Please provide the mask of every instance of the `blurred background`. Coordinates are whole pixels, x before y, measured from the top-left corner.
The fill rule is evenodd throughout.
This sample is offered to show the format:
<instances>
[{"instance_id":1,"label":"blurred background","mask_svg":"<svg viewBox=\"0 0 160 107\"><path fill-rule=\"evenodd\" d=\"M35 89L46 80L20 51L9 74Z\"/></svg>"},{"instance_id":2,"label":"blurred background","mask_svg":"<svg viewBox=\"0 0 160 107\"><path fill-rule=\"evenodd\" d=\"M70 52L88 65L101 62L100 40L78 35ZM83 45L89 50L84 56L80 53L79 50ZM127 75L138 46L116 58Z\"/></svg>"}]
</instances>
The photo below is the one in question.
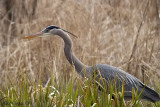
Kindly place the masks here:
<instances>
[{"instance_id":1,"label":"blurred background","mask_svg":"<svg viewBox=\"0 0 160 107\"><path fill-rule=\"evenodd\" d=\"M28 36L31 34L38 32L50 25L56 25L73 33L79 37L77 39L71 36L74 45L73 48L75 54L81 61L87 65L92 65L101 63L115 66L133 75L151 87L157 88L156 87L160 86L160 15L160 0L1 0L0 3L0 83L2 88L11 81L16 83L20 78L21 73L29 78L29 80L36 83L40 79L44 85L52 74L58 83L63 79L69 78L73 68L72 67L65 58L63 50L63 41L58 37L37 38L30 40L23 40L23 37Z\"/></svg>"}]
</instances>

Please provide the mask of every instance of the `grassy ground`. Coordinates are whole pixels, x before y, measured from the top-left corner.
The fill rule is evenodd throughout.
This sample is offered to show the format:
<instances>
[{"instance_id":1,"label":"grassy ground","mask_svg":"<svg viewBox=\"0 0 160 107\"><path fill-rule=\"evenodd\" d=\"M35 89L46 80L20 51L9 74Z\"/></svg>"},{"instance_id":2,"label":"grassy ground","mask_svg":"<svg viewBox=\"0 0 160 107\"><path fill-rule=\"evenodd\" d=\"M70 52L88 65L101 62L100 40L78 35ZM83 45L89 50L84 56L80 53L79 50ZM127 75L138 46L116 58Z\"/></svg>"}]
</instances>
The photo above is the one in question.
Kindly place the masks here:
<instances>
[{"instance_id":1,"label":"grassy ground","mask_svg":"<svg viewBox=\"0 0 160 107\"><path fill-rule=\"evenodd\" d=\"M0 60L0 91L1 89L0 99L1 103L9 106L14 103L19 103L28 106L26 104L38 106L43 104L47 106L52 105L75 105L86 106L102 106L104 101L106 101L105 105L109 103L114 106L113 102L104 94L97 96L99 92L92 92L97 90L93 86L87 85L90 88L84 90L83 82L81 78L75 73L73 69L67 61L64 55L63 48L63 42L57 37L39 38L29 41L24 41L22 38L31 34L39 31L49 25L57 25L77 35L79 38L72 38L74 45L74 52L79 59L87 65L91 65L100 63L104 63L118 67L135 76L148 85L160 93L160 36L160 26L159 28L160 23L159 16L160 2L157 0L123 0L125 1L117 0L99 0L95 1L91 0L83 0L79 1L77 0L57 1L49 0L45 1L41 0L29 0L24 2L17 0L8 2L1 2L3 1L10 1L8 0L1 0L0 7ZM149 103L142 102L145 106L155 106ZM51 83L46 86L45 85L49 80L51 77ZM53 98L48 97L53 91L54 89ZM72 75L74 75L73 79L76 83L72 81ZM56 89L60 93L56 94ZM135 104L133 100L130 104ZM124 102L119 103L115 102L115 104L120 104Z\"/></svg>"},{"instance_id":2,"label":"grassy ground","mask_svg":"<svg viewBox=\"0 0 160 107\"><path fill-rule=\"evenodd\" d=\"M53 76L49 79L45 85L43 85L39 80L39 85L34 84L36 83L30 82L28 78L24 77L22 73L20 73L20 80L15 84L14 85L12 81L10 81L10 85L4 90L0 90L1 99L0 106L20 106L47 107L52 107L50 106L59 107L141 107L139 106L148 107L152 106L155 107L159 107L160 103L155 103L146 102L138 100L139 98L140 100L139 95L137 95L135 91L132 92L134 97L133 97L131 101L124 101L124 93L123 95L124 90L121 91L123 92L117 92L114 88L114 84L113 84L109 87L109 91L106 91L108 87L102 86L103 87L103 91L102 92L98 91L99 87L93 80L87 78L83 79L83 81L79 78L73 78L73 72L76 72L74 71L73 71L70 78L60 84L56 84L54 80L54 76ZM114 95L115 100L113 100L111 95Z\"/></svg>"}]
</instances>

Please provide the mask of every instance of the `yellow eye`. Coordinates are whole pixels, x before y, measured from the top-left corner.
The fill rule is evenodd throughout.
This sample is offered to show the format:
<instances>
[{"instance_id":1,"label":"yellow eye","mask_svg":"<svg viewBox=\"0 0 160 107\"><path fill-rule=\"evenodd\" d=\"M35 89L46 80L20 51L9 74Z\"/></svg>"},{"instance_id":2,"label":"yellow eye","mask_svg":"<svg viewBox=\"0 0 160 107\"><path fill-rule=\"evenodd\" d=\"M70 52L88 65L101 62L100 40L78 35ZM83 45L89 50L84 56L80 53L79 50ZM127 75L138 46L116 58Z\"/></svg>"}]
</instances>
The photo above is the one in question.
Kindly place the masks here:
<instances>
[{"instance_id":1,"label":"yellow eye","mask_svg":"<svg viewBox=\"0 0 160 107\"><path fill-rule=\"evenodd\" d=\"M42 29L42 32L47 33L51 30L48 29L44 29L43 31Z\"/></svg>"}]
</instances>

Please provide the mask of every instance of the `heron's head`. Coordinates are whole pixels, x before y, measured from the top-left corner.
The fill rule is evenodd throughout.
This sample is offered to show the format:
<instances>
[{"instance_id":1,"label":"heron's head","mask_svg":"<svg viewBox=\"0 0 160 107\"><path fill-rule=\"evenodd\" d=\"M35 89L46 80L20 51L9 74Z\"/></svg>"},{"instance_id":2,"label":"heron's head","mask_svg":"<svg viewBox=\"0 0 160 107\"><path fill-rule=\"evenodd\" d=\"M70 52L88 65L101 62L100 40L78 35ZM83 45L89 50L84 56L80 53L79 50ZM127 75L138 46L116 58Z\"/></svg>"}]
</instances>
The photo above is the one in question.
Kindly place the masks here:
<instances>
[{"instance_id":1,"label":"heron's head","mask_svg":"<svg viewBox=\"0 0 160 107\"><path fill-rule=\"evenodd\" d=\"M39 32L24 38L25 39L30 39L36 37L43 37L52 35L56 35L58 30L61 30L59 29L64 30L59 27L52 25L47 27L46 28Z\"/></svg>"},{"instance_id":2,"label":"heron's head","mask_svg":"<svg viewBox=\"0 0 160 107\"><path fill-rule=\"evenodd\" d=\"M51 25L47 27L40 32L34 34L30 36L23 38L26 39L30 39L36 37L43 37L52 35L56 35L59 30L60 32L60 30L68 33L74 36L74 37L78 37L72 33L69 32L69 31L62 29L59 27L52 25Z\"/></svg>"}]
</instances>

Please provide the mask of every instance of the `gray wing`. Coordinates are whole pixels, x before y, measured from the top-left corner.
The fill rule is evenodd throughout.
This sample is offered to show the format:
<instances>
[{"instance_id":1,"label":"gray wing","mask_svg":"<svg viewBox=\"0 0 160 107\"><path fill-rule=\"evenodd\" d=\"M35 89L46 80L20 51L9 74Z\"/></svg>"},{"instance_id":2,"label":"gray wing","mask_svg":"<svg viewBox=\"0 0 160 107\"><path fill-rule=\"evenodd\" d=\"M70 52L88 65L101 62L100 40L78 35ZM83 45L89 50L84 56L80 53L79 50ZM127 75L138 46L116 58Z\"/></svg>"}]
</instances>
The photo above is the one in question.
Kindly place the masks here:
<instances>
[{"instance_id":1,"label":"gray wing","mask_svg":"<svg viewBox=\"0 0 160 107\"><path fill-rule=\"evenodd\" d=\"M113 83L113 79L115 81L116 79L116 85L117 87L122 86L122 83L125 82L125 91L132 91L132 87L136 89L137 89L137 85L140 85L140 80L139 80L135 77L129 74L128 73L121 70L115 67L104 64L98 64L100 65L96 65L92 67L89 69L92 74L94 74L96 72L97 79L101 78L101 77L105 79L107 83L107 85L112 81Z\"/></svg>"},{"instance_id":2,"label":"gray wing","mask_svg":"<svg viewBox=\"0 0 160 107\"><path fill-rule=\"evenodd\" d=\"M112 82L115 81L116 83L116 88L121 90L117 90L117 91L121 91L122 83L124 82L125 87L124 89L125 93L124 96L128 99L132 98L132 88L134 88L136 92L137 90L139 95L139 92L140 94L142 90L144 92L141 95L143 99L145 99L149 100L153 102L160 100L159 94L150 88L145 85L138 79L130 74L126 72L124 72L124 71L112 66L104 64L99 64L88 68L89 72L92 73L93 76L95 72L96 73L96 77L97 79L104 78L106 81L106 85L108 86L112 80ZM99 81L98 79L97 81ZM100 83L101 85L101 82Z\"/></svg>"}]
</instances>

